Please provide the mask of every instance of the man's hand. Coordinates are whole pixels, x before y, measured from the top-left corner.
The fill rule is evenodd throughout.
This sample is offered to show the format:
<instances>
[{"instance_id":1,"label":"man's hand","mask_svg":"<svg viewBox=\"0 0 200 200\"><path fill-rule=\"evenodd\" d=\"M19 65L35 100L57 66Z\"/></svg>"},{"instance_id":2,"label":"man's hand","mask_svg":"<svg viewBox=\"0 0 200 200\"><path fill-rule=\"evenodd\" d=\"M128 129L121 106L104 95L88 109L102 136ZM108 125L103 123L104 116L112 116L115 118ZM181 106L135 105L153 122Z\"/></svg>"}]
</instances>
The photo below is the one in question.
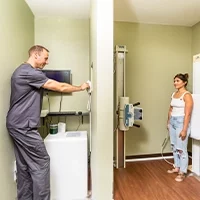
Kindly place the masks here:
<instances>
[{"instance_id":1,"label":"man's hand","mask_svg":"<svg viewBox=\"0 0 200 200\"><path fill-rule=\"evenodd\" d=\"M90 88L90 87L88 83L83 83L81 86L81 90L85 90Z\"/></svg>"},{"instance_id":2,"label":"man's hand","mask_svg":"<svg viewBox=\"0 0 200 200\"><path fill-rule=\"evenodd\" d=\"M185 140L187 133L187 131L183 131L183 129L179 135L179 137L183 140Z\"/></svg>"}]
</instances>

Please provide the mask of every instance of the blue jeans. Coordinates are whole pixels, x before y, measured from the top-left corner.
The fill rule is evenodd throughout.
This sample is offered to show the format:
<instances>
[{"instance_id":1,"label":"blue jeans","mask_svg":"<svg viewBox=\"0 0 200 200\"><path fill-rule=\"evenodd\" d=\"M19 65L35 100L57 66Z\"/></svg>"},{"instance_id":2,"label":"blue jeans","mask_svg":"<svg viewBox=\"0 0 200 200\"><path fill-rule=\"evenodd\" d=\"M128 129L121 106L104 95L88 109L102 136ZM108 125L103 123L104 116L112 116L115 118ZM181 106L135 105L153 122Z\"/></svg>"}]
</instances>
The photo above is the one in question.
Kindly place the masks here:
<instances>
[{"instance_id":1,"label":"blue jeans","mask_svg":"<svg viewBox=\"0 0 200 200\"><path fill-rule=\"evenodd\" d=\"M183 141L179 136L179 135L183 128L184 120L184 116L172 116L170 119L169 130L171 145L171 146L173 153L174 160L174 164L176 168L180 168L180 172L187 173L188 163L188 153L187 151L188 139L190 132L190 124L187 131L187 135L185 139Z\"/></svg>"}]
</instances>

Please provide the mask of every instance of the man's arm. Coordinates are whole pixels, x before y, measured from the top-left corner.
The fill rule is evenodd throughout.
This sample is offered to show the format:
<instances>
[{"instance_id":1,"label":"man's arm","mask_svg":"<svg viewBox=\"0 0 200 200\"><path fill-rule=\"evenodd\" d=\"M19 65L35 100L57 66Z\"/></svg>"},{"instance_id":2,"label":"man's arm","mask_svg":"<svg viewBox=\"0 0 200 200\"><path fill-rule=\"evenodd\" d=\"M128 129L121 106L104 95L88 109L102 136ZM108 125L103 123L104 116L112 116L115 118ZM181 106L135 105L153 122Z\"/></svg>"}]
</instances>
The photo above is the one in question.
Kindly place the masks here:
<instances>
[{"instance_id":1,"label":"man's arm","mask_svg":"<svg viewBox=\"0 0 200 200\"><path fill-rule=\"evenodd\" d=\"M60 82L54 81L56 80L49 79L48 80L42 87L42 88L54 91L56 91L64 93L68 93L82 91L90 87L89 86L87 83L85 83L81 84L83 85L78 86L74 86L66 83Z\"/></svg>"}]
</instances>

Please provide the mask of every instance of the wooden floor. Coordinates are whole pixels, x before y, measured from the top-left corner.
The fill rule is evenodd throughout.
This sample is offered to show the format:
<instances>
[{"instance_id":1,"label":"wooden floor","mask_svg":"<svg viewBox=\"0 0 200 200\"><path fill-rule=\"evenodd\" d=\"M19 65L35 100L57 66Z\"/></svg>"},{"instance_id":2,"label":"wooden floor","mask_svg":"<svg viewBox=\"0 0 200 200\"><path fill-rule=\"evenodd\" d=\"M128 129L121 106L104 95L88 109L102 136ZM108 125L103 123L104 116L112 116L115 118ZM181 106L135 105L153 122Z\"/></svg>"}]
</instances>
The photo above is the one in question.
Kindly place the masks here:
<instances>
[{"instance_id":1,"label":"wooden floor","mask_svg":"<svg viewBox=\"0 0 200 200\"><path fill-rule=\"evenodd\" d=\"M171 166L163 160L154 161L136 162L127 163L126 169L114 169L114 200L200 200L200 182L193 176L188 175L183 182L177 182L174 180L177 174L169 174L166 172Z\"/></svg>"}]
</instances>

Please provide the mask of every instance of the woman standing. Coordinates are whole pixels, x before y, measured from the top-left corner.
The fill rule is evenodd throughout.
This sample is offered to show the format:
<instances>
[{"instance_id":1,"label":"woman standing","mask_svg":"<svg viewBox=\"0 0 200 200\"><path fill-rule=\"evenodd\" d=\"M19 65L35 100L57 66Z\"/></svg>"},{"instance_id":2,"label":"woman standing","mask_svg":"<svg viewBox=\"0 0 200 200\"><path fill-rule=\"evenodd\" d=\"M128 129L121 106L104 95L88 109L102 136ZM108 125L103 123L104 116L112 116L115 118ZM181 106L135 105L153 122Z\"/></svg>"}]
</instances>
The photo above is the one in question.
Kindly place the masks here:
<instances>
[{"instance_id":1,"label":"woman standing","mask_svg":"<svg viewBox=\"0 0 200 200\"><path fill-rule=\"evenodd\" d=\"M178 173L177 177L174 179L179 182L183 181L187 172L188 164L188 153L187 151L188 139L190 132L190 125L191 115L193 107L193 100L191 95L189 91L188 92L186 88L188 81L188 74L177 74L174 78L174 85L177 91L172 94L170 107L169 109L167 125L169 131L172 151L173 151L174 163L174 168L170 170L168 170L168 173Z\"/></svg>"}]
</instances>

